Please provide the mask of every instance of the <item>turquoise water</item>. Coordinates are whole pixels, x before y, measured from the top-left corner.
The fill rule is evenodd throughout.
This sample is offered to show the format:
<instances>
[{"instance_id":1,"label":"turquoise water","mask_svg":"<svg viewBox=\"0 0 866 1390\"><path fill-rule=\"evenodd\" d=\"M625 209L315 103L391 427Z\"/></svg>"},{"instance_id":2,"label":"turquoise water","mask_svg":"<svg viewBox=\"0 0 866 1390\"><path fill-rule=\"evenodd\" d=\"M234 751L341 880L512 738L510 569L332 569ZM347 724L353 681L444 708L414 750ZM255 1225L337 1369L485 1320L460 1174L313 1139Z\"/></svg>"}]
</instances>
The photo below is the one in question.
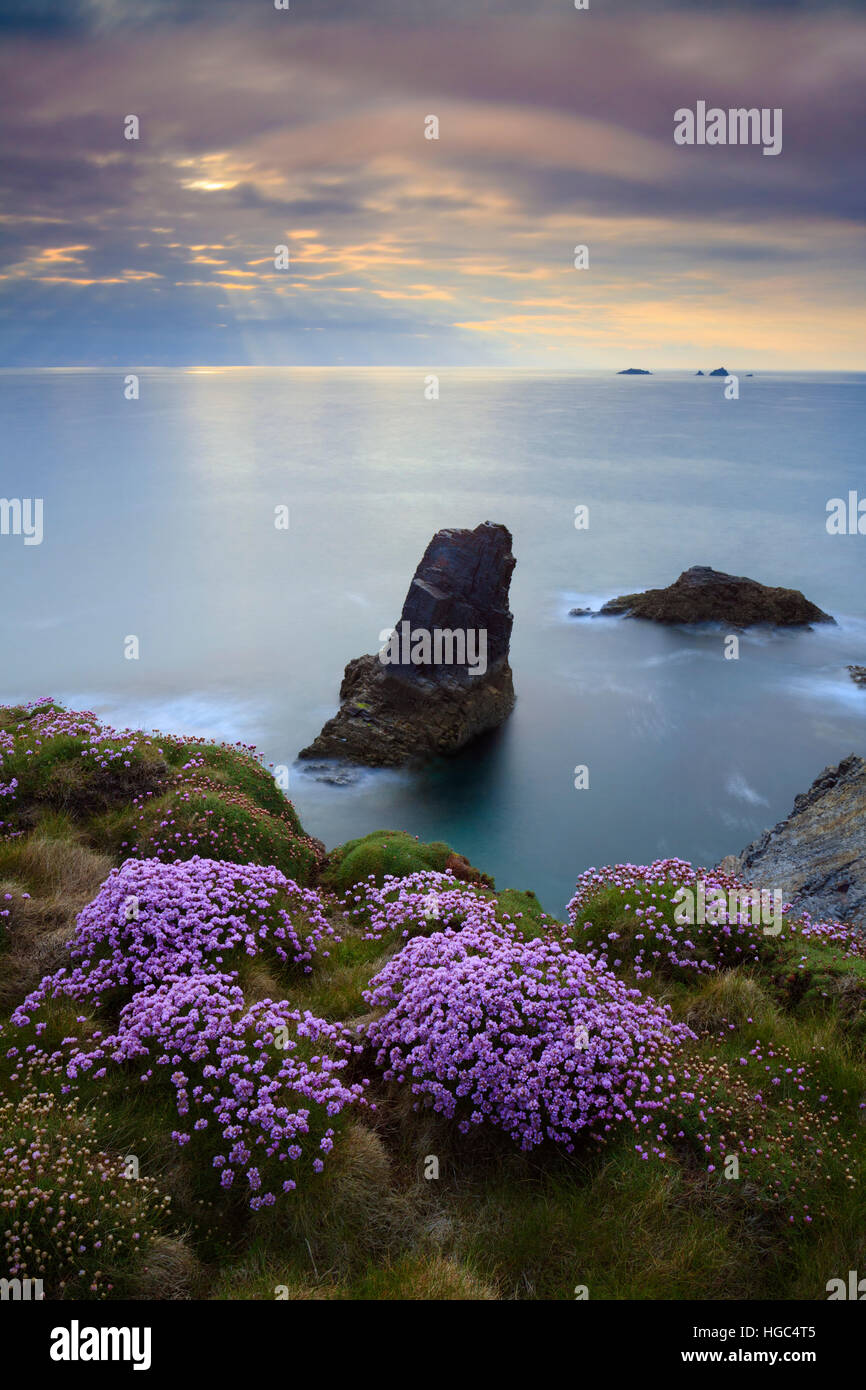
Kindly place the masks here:
<instances>
[{"instance_id":1,"label":"turquoise water","mask_svg":"<svg viewBox=\"0 0 866 1390\"><path fill-rule=\"evenodd\" d=\"M467 371L441 374L439 401L424 399L424 375L415 370L240 369L224 371L143 371L139 401L124 400L122 371L0 371L0 496L44 498L44 541L37 547L0 535L0 700L54 695L111 721L255 743L273 763L289 764L334 710L345 661L378 646L378 633L396 620L415 565L436 528L503 521L514 536L512 663L519 702L509 723L455 760L414 773L362 772L352 787L330 787L293 765L290 792L308 829L330 845L383 826L450 841L505 886L533 887L550 910L561 911L578 874L589 865L673 855L712 864L782 817L823 767L866 745L866 692L851 683L845 665L866 662L866 536L829 536L825 525L827 500L866 486L862 449L866 376L741 375L739 401L725 401L722 382L675 372L646 377ZM630 621L569 619L568 608L670 581L696 563L800 589L839 620L837 628L744 636L738 661L725 661L720 631L672 631ZM274 507L290 506L290 530L274 529ZM140 660L124 660L124 637L139 637ZM573 527L577 504L590 506L589 531ZM589 790L574 790L574 768L589 767Z\"/></svg>"}]
</instances>

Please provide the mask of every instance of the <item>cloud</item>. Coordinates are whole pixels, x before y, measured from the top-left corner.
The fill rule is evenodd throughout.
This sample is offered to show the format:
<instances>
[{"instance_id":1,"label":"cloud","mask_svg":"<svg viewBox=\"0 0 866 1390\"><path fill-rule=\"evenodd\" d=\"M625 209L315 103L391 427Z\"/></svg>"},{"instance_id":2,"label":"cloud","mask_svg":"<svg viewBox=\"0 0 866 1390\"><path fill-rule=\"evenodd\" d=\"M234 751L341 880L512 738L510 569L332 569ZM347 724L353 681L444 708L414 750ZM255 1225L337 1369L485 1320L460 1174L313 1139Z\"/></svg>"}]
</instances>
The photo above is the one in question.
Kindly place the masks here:
<instances>
[{"instance_id":1,"label":"cloud","mask_svg":"<svg viewBox=\"0 0 866 1390\"><path fill-rule=\"evenodd\" d=\"M866 24L853 13L805 14L788 4L721 13L718 5L633 9L618 2L571 14L556 5L402 6L387 26L388 6L301 6L280 14L263 6L187 6L83 4L54 8L0 6L9 34L0 59L0 113L11 152L0 165L0 363L141 361L161 348L164 361L296 360L447 361L618 365L622 350L644 344L657 361L686 365L719 342L759 354L755 366L860 365L852 318L864 310L860 273L865 188L862 145ZM673 111L700 98L721 105L783 106L784 154L767 161L756 148L680 149L672 141ZM124 141L123 122L130 112L141 119L141 140ZM590 270L575 270L573 248L590 245ZM279 243L292 249L287 273L273 265ZM427 114L439 116L440 139L423 138ZM76 248L73 261L50 261L64 247Z\"/></svg>"},{"instance_id":2,"label":"cloud","mask_svg":"<svg viewBox=\"0 0 866 1390\"><path fill-rule=\"evenodd\" d=\"M0 27L14 33L78 33L98 35L200 24L202 20L202 0L65 0L61 7L54 0L1 0ZM618 15L672 11L688 14L763 12L775 15L857 8L859 0L616 0L613 8ZM436 0L436 20L459 19L469 11L478 22L490 23L510 14L561 15L561 0L470 0ZM427 27L431 19L430 0L365 0L364 12L368 22L384 24L393 21ZM271 8L255 0L208 0L207 11L210 22L244 21L248 23L266 23L264 12ZM358 16L357 0L317 0L315 12L319 22L348 21ZM302 0L293 0L286 17L301 10Z\"/></svg>"}]
</instances>

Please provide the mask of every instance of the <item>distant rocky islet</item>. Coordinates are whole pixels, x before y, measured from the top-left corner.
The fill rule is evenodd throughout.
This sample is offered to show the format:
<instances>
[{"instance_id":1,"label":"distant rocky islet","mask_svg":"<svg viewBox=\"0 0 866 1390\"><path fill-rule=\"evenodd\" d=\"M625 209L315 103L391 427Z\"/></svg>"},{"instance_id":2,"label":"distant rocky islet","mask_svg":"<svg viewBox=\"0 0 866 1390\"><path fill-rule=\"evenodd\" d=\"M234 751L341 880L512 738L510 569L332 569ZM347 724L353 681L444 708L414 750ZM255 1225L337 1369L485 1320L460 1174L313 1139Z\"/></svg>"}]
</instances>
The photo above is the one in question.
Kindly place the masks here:
<instances>
[{"instance_id":1,"label":"distant rocky islet","mask_svg":"<svg viewBox=\"0 0 866 1390\"><path fill-rule=\"evenodd\" d=\"M834 618L809 601L799 590L768 586L747 577L730 575L707 566L694 566L684 572L669 586L621 596L607 602L597 611L584 608L571 609L570 617L616 616L647 620L669 625L677 625L719 622L740 629L761 625L789 627L835 622Z\"/></svg>"},{"instance_id":2,"label":"distant rocky islet","mask_svg":"<svg viewBox=\"0 0 866 1390\"><path fill-rule=\"evenodd\" d=\"M718 367L707 372L699 369L695 374L696 377L706 377L727 378L730 374L727 368L723 367ZM645 376L654 375L650 369L633 368L623 369L617 372L618 375L637 376ZM752 373L747 373L748 376L752 376Z\"/></svg>"}]
</instances>

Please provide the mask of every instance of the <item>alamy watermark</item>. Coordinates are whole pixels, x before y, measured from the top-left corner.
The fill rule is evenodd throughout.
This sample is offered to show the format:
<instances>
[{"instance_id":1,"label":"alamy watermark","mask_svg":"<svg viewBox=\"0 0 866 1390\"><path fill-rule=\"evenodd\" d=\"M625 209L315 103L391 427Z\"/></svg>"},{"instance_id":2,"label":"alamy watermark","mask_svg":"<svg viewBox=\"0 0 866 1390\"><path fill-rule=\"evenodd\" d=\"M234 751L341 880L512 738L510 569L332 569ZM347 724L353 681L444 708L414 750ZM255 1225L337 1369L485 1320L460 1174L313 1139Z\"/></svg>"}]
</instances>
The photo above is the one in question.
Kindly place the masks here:
<instances>
[{"instance_id":1,"label":"alamy watermark","mask_svg":"<svg viewBox=\"0 0 866 1390\"><path fill-rule=\"evenodd\" d=\"M17 1277L13 1278L0 1278L0 1301L42 1301L44 1297L43 1282L41 1278L33 1279L27 1277L23 1279Z\"/></svg>"},{"instance_id":2,"label":"alamy watermark","mask_svg":"<svg viewBox=\"0 0 866 1390\"><path fill-rule=\"evenodd\" d=\"M9 535L24 536L24 545L41 545L43 538L43 498L37 498L0 498L0 535L5 536Z\"/></svg>"},{"instance_id":3,"label":"alamy watermark","mask_svg":"<svg viewBox=\"0 0 866 1390\"><path fill-rule=\"evenodd\" d=\"M826 529L830 535L866 535L866 498L860 499L857 490L850 490L847 498L831 498L826 505L827 516Z\"/></svg>"},{"instance_id":4,"label":"alamy watermark","mask_svg":"<svg viewBox=\"0 0 866 1390\"><path fill-rule=\"evenodd\" d=\"M52 1361L118 1361L131 1362L134 1371L150 1369L151 1364L151 1329L147 1327L109 1327L81 1326L77 1319L72 1319L69 1327L59 1326L52 1329L49 1356Z\"/></svg>"},{"instance_id":5,"label":"alamy watermark","mask_svg":"<svg viewBox=\"0 0 866 1390\"><path fill-rule=\"evenodd\" d=\"M379 635L379 641L384 643L378 654L382 665L405 666L466 666L469 676L485 675L487 668L487 631L483 629L432 629L414 628L404 619L397 628L384 629Z\"/></svg>"},{"instance_id":6,"label":"alamy watermark","mask_svg":"<svg viewBox=\"0 0 866 1390\"><path fill-rule=\"evenodd\" d=\"M708 887L701 879L694 888L680 887L671 900L675 906L674 919L678 925L740 923L750 922L754 926L762 925L765 935L777 936L781 930L783 922L783 893L779 890L738 888L727 892L717 887Z\"/></svg>"},{"instance_id":7,"label":"alamy watermark","mask_svg":"<svg viewBox=\"0 0 866 1390\"><path fill-rule=\"evenodd\" d=\"M775 156L782 152L782 108L708 108L705 101L699 100L694 111L689 108L679 108L674 115L674 142L679 145L763 145L763 156Z\"/></svg>"},{"instance_id":8,"label":"alamy watermark","mask_svg":"<svg viewBox=\"0 0 866 1390\"><path fill-rule=\"evenodd\" d=\"M825 1284L829 1301L866 1301L866 1278L859 1278L857 1270L849 1270L847 1282L840 1277L832 1278Z\"/></svg>"}]
</instances>

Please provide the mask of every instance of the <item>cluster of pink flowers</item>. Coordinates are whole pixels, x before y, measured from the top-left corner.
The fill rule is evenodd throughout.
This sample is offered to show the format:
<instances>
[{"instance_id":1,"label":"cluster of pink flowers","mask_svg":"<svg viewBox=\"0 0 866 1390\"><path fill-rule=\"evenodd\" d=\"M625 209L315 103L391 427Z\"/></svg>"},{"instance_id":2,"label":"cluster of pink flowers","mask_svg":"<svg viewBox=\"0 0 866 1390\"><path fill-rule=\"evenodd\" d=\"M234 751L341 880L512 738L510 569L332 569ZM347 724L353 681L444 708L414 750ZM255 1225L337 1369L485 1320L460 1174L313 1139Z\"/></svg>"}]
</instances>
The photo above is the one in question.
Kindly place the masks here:
<instances>
[{"instance_id":1,"label":"cluster of pink flowers","mask_svg":"<svg viewBox=\"0 0 866 1390\"><path fill-rule=\"evenodd\" d=\"M270 948L282 964L299 965L308 973L315 953L330 939L337 939L316 891L302 888L271 866L233 864L198 857L168 866L157 860L127 860L121 868L112 870L93 902L80 912L70 953L74 964L44 978L35 992L16 1010L13 1021L22 1022L47 999L60 996L88 1000L96 1007L107 991L122 988L140 989L173 973L219 971L234 951L253 956Z\"/></svg>"},{"instance_id":2,"label":"cluster of pink flowers","mask_svg":"<svg viewBox=\"0 0 866 1390\"><path fill-rule=\"evenodd\" d=\"M27 1076L13 1093L0 1098L0 1133L15 1139L0 1150L0 1267L8 1278L44 1280L43 1297L115 1297L112 1274L121 1276L146 1255L170 1208L170 1197L161 1196L153 1179L142 1175L134 1184L124 1179L118 1158L98 1149L93 1139L91 1117L47 1091L41 1074L37 1084Z\"/></svg>"},{"instance_id":3,"label":"cluster of pink flowers","mask_svg":"<svg viewBox=\"0 0 866 1390\"><path fill-rule=\"evenodd\" d=\"M484 923L495 929L497 918L496 900L479 898L467 889L467 885L449 874L434 870L422 870L402 878L387 874L379 887L372 874L366 882L355 884L344 899L344 908L348 916L359 919L367 940L382 940L396 933L404 939L448 927L456 928Z\"/></svg>"},{"instance_id":4,"label":"cluster of pink flowers","mask_svg":"<svg viewBox=\"0 0 866 1390\"><path fill-rule=\"evenodd\" d=\"M238 1180L253 1210L275 1205L278 1193L295 1190L303 1158L314 1173L323 1171L325 1155L333 1148L335 1130L328 1122L349 1105L363 1103L366 1083L346 1084L340 1077L354 1048L346 1029L290 1007L287 1001L262 1000L246 1009L242 991L231 974L208 972L172 976L138 991L122 1011L116 1032L108 1036L94 1034L91 1045L77 1049L66 1067L71 1079L90 1071L98 1080L108 1062L145 1064L138 1079L145 1084L162 1075L172 1085L181 1126L171 1136L183 1147L204 1131L213 1130L208 1142L223 1190Z\"/></svg>"},{"instance_id":5,"label":"cluster of pink flowers","mask_svg":"<svg viewBox=\"0 0 866 1390\"><path fill-rule=\"evenodd\" d=\"M743 886L734 876L694 868L686 860L664 859L647 866L628 864L588 870L577 880L575 893L567 906L568 922L585 949L594 951L617 967L623 962L616 955L621 935L617 925L594 936L595 924L585 916L605 890L617 890L622 902L622 913L631 919L628 934L636 976L648 980L660 964L693 974L715 971L722 963L732 965L759 955L760 933L741 913L730 915L725 907L716 910L714 922L676 922L673 898L681 888L696 894L700 882L708 894L717 888L726 894Z\"/></svg>"},{"instance_id":6,"label":"cluster of pink flowers","mask_svg":"<svg viewBox=\"0 0 866 1390\"><path fill-rule=\"evenodd\" d=\"M670 1068L674 1049L693 1036L686 1026L673 1022L669 1009L627 987L593 959L554 939L523 940L515 930L472 919L474 910L468 901L463 927L412 938L373 980L364 996L371 1007L386 1010L366 1031L386 1079L411 1084L418 1109L426 1104L447 1117L455 1117L462 1133L486 1122L502 1129L526 1151L550 1139L572 1150L577 1133L586 1131L599 1140L619 1122L643 1123L649 1113L671 1102L675 1080Z\"/></svg>"},{"instance_id":7,"label":"cluster of pink flowers","mask_svg":"<svg viewBox=\"0 0 866 1390\"><path fill-rule=\"evenodd\" d=\"M848 957L866 957L866 939L861 928L854 924L835 921L815 921L808 912L803 912L797 920L786 924L786 928L790 935L808 939L814 939L831 944Z\"/></svg>"},{"instance_id":8,"label":"cluster of pink flowers","mask_svg":"<svg viewBox=\"0 0 866 1390\"><path fill-rule=\"evenodd\" d=\"M17 777L10 776L8 781L3 781L3 773L4 761L8 763L14 753L15 745L14 735L8 730L0 728L0 798L9 797L14 799L18 784ZM0 819L0 837L4 833L5 823Z\"/></svg>"},{"instance_id":9,"label":"cluster of pink flowers","mask_svg":"<svg viewBox=\"0 0 866 1390\"><path fill-rule=\"evenodd\" d=\"M120 848L128 854L174 862L199 854L211 854L240 863L263 862L263 857L283 852L290 856L306 848L311 851L310 859L315 858L314 842L298 830L287 800L283 816L265 810L249 796L228 787L208 775L205 758L194 754L178 773L161 781L156 791L149 790L130 798L134 814L130 839L122 842ZM208 805L208 798L215 798L218 806Z\"/></svg>"},{"instance_id":10,"label":"cluster of pink flowers","mask_svg":"<svg viewBox=\"0 0 866 1390\"><path fill-rule=\"evenodd\" d=\"M118 731L103 723L91 711L64 711L47 697L20 707L26 715L13 727L0 730L0 798L9 797L10 812L28 786L27 765L54 742L65 759L71 754L87 761L94 789L110 787L133 807L132 838L119 846L128 856L155 857L171 862L197 854L212 854L237 862L271 862L284 851L283 864L316 859L316 843L300 830L290 802L281 796L278 805L266 810L252 797L209 775L204 738L177 738L131 730ZM218 746L255 764L263 779L270 776L254 746L238 743ZM0 820L0 840L24 833L11 822ZM187 759L179 770L171 771L163 760L167 755L175 768L179 753ZM207 797L217 797L221 810L206 804ZM145 769L147 786L142 788L140 771Z\"/></svg>"},{"instance_id":11,"label":"cluster of pink flowers","mask_svg":"<svg viewBox=\"0 0 866 1390\"><path fill-rule=\"evenodd\" d=\"M30 713L13 729L0 732L0 773L5 759L36 756L46 744L56 739L65 738L84 741L79 756L90 760L93 765L104 770L117 761L128 766L130 755L135 753L143 738L141 734L130 730L118 731L101 723L91 711L68 711L59 709L48 696L21 707ZM0 782L0 794L9 794L9 787Z\"/></svg>"},{"instance_id":12,"label":"cluster of pink flowers","mask_svg":"<svg viewBox=\"0 0 866 1390\"><path fill-rule=\"evenodd\" d=\"M71 712L60 710L49 697L45 697L22 706L28 716L16 726L0 730L0 797L6 797L13 808L20 785L20 778L11 771L13 766L37 755L47 743L60 738L83 741L80 756L89 760L96 769L107 770L114 762L129 767L140 736L127 731L121 733L100 724L95 715L89 711ZM8 837L17 833L9 823L0 820L0 837Z\"/></svg>"},{"instance_id":13,"label":"cluster of pink flowers","mask_svg":"<svg viewBox=\"0 0 866 1390\"><path fill-rule=\"evenodd\" d=\"M627 864L588 870L577 880L576 891L568 905L568 922L579 944L616 968L623 963L618 954L625 951L624 936L638 979L647 980L659 969L695 976L757 960L770 942L810 936L833 942L847 954L863 954L863 937L855 928L839 923L814 923L806 913L791 921L791 905L775 897L772 889L750 885L731 874L694 867L686 861L671 858L644 865ZM599 926L588 915L610 917L610 897L620 898L615 926Z\"/></svg>"},{"instance_id":14,"label":"cluster of pink flowers","mask_svg":"<svg viewBox=\"0 0 866 1390\"><path fill-rule=\"evenodd\" d=\"M209 1144L224 1189L238 1177L248 1185L252 1209L274 1204L277 1188L289 1193L297 1183L291 1173L313 1145L312 1170L318 1172L333 1144L334 1129L327 1122L348 1105L362 1102L366 1083L345 1085L340 1076L357 1045L343 1028L268 999L246 1008L231 959L272 949L281 962L309 970L312 955L332 932L316 892L300 888L274 868L196 859L177 864L130 860L111 874L94 901L80 914L71 954L75 964L47 977L13 1014L12 1023L22 1027L35 1020L45 1001L66 996L96 1009L114 989L133 990L114 1032L93 1031L85 1041L65 1039L65 1073L73 1085L88 1075L101 1080L110 1064L143 1066L138 1077L143 1084L161 1076L173 1085L178 1114L187 1125L172 1136L182 1145L210 1128ZM45 1063L57 1065L57 1053Z\"/></svg>"}]
</instances>

